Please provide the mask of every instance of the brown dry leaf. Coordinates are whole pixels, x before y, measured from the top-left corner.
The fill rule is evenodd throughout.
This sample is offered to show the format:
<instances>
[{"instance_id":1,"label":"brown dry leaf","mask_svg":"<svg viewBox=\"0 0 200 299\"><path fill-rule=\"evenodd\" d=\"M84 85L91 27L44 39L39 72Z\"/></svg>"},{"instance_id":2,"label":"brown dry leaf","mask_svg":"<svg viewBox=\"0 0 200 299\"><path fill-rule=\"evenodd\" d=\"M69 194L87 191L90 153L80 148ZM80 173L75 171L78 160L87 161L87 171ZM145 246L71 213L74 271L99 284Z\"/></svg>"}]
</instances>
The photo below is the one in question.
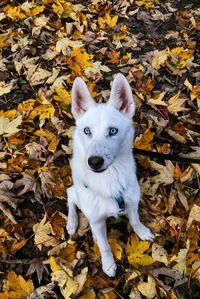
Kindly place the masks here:
<instances>
[{"instance_id":1,"label":"brown dry leaf","mask_svg":"<svg viewBox=\"0 0 200 299\"><path fill-rule=\"evenodd\" d=\"M46 81L44 80L48 78L51 76L51 72L48 71L39 67L34 73L32 70L33 69L29 69L27 73L27 78L31 85L34 86L42 84Z\"/></svg>"},{"instance_id":2,"label":"brown dry leaf","mask_svg":"<svg viewBox=\"0 0 200 299\"><path fill-rule=\"evenodd\" d=\"M4 291L0 293L0 298L3 299L26 299L29 294L34 290L34 286L32 280L27 280L27 281L20 275L15 274L14 270L10 272L8 272L7 278L4 282L3 289Z\"/></svg>"},{"instance_id":3,"label":"brown dry leaf","mask_svg":"<svg viewBox=\"0 0 200 299\"><path fill-rule=\"evenodd\" d=\"M50 218L50 222L53 232L58 239L64 240L65 235L64 228L66 225L67 218L66 215L58 211L56 211Z\"/></svg>"},{"instance_id":4,"label":"brown dry leaf","mask_svg":"<svg viewBox=\"0 0 200 299\"><path fill-rule=\"evenodd\" d=\"M14 240L14 243L13 241L12 246L10 250L12 254L16 254L15 253L26 245L27 241L26 239L22 239L21 241Z\"/></svg>"},{"instance_id":5,"label":"brown dry leaf","mask_svg":"<svg viewBox=\"0 0 200 299\"><path fill-rule=\"evenodd\" d=\"M58 240L54 235L54 233L51 225L49 221L47 221L47 215L45 214L43 218L40 222L33 225L33 231L35 235L34 239L35 243L35 245L40 249L38 250L42 250L42 245L46 247L52 246L51 247L58 245Z\"/></svg>"},{"instance_id":6,"label":"brown dry leaf","mask_svg":"<svg viewBox=\"0 0 200 299\"><path fill-rule=\"evenodd\" d=\"M26 150L28 155L29 155L29 159L39 160L42 161L46 161L47 150L46 150L44 146L38 143L34 142L30 143L29 143L25 145Z\"/></svg>"},{"instance_id":7,"label":"brown dry leaf","mask_svg":"<svg viewBox=\"0 0 200 299\"><path fill-rule=\"evenodd\" d=\"M173 183L174 179L174 166L172 162L170 161L165 161L166 166L156 163L158 162L150 161L150 164L153 169L159 172L159 174L155 176L151 177L151 181L155 183L160 183L165 185L169 185L169 184Z\"/></svg>"},{"instance_id":8,"label":"brown dry leaf","mask_svg":"<svg viewBox=\"0 0 200 299\"><path fill-rule=\"evenodd\" d=\"M178 196L178 197L184 207L187 212L189 209L187 198L182 191L178 189L178 194L177 192Z\"/></svg>"},{"instance_id":9,"label":"brown dry leaf","mask_svg":"<svg viewBox=\"0 0 200 299\"><path fill-rule=\"evenodd\" d=\"M78 228L76 234L79 237L81 237L86 234L86 231L87 233L90 229L90 226L88 221L86 217L82 214L84 213L79 212L78 215L79 223Z\"/></svg>"},{"instance_id":10,"label":"brown dry leaf","mask_svg":"<svg viewBox=\"0 0 200 299\"><path fill-rule=\"evenodd\" d=\"M16 200L14 198L14 194L12 192L5 190L4 191L1 185L2 190L1 188L0 193L0 209L5 215L13 224L17 224L17 222L9 209L5 207L6 206L2 203L6 202L9 205L14 209L16 209ZM2 183L1 184L2 186Z\"/></svg>"},{"instance_id":11,"label":"brown dry leaf","mask_svg":"<svg viewBox=\"0 0 200 299\"><path fill-rule=\"evenodd\" d=\"M34 193L36 186L35 187L36 183L36 179L32 176L24 172L22 173L23 177L20 179L16 180L15 184L14 185L15 190L19 188L20 189L18 193L18 196L25 194L26 192L33 191ZM23 185L23 188L22 188L19 187L22 187Z\"/></svg>"},{"instance_id":12,"label":"brown dry leaf","mask_svg":"<svg viewBox=\"0 0 200 299\"><path fill-rule=\"evenodd\" d=\"M36 132L34 133L36 136L43 137L49 142L48 149L50 151L54 153L56 150L60 140L59 139L56 135L49 131L45 131L41 129L41 130L34 131Z\"/></svg>"},{"instance_id":13,"label":"brown dry leaf","mask_svg":"<svg viewBox=\"0 0 200 299\"><path fill-rule=\"evenodd\" d=\"M191 225L193 221L195 221L200 222L200 206L199 206L195 204L194 204L191 209L189 215L187 223L187 231L188 229Z\"/></svg>"},{"instance_id":14,"label":"brown dry leaf","mask_svg":"<svg viewBox=\"0 0 200 299\"><path fill-rule=\"evenodd\" d=\"M151 132L148 128L144 133L139 135L139 136L135 138L134 147L138 149L149 150L153 149L152 148L151 142L153 141L155 134L156 133Z\"/></svg>"}]
</instances>

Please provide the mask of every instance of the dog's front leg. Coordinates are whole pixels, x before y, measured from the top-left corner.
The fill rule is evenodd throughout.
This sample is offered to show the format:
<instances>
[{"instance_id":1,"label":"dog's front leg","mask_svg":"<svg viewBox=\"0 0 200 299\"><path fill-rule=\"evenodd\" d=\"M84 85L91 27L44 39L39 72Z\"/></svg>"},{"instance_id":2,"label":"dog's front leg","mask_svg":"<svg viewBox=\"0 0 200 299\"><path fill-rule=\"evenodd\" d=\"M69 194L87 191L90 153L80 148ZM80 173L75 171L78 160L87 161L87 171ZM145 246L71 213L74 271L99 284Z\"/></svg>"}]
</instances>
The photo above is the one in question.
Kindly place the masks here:
<instances>
[{"instance_id":1,"label":"dog's front leg","mask_svg":"<svg viewBox=\"0 0 200 299\"><path fill-rule=\"evenodd\" d=\"M107 240L107 233L106 224L105 220L99 220L99 221L91 223L90 224L93 235L96 240L101 254L102 266L103 271L110 277L114 277L115 276L117 267L114 260L113 255L110 249L110 247Z\"/></svg>"},{"instance_id":2,"label":"dog's front leg","mask_svg":"<svg viewBox=\"0 0 200 299\"><path fill-rule=\"evenodd\" d=\"M154 236L150 229L145 226L140 220L138 211L138 207L141 194L140 191L139 183L136 181L133 188L128 189L125 195L125 202L127 214L128 217L131 225L136 234L140 237L141 240L147 240L152 241L154 238Z\"/></svg>"},{"instance_id":3,"label":"dog's front leg","mask_svg":"<svg viewBox=\"0 0 200 299\"><path fill-rule=\"evenodd\" d=\"M75 234L78 225L78 221L77 208L75 203L76 201L76 192L74 186L71 186L73 187L68 188L67 192L68 198L68 211L67 226L67 230L69 235L71 235Z\"/></svg>"}]
</instances>

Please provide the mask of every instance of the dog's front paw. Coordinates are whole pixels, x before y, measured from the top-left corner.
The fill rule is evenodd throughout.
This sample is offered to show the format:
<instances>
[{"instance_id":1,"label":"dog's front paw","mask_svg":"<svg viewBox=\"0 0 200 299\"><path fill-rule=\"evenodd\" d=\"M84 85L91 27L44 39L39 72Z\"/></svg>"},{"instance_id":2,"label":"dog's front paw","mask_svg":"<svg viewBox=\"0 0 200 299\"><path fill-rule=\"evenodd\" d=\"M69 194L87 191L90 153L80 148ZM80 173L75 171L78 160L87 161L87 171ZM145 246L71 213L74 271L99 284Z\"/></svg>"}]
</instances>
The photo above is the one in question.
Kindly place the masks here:
<instances>
[{"instance_id":1,"label":"dog's front paw","mask_svg":"<svg viewBox=\"0 0 200 299\"><path fill-rule=\"evenodd\" d=\"M148 228L144 225L141 223L140 225L136 226L133 227L133 228L135 232L139 237L142 241L143 240L153 241L155 237L153 233L151 232L149 228Z\"/></svg>"},{"instance_id":2,"label":"dog's front paw","mask_svg":"<svg viewBox=\"0 0 200 299\"><path fill-rule=\"evenodd\" d=\"M78 224L78 219L77 214L72 215L74 216L68 216L67 223L67 231L69 235L74 235L76 231Z\"/></svg>"},{"instance_id":3,"label":"dog's front paw","mask_svg":"<svg viewBox=\"0 0 200 299\"><path fill-rule=\"evenodd\" d=\"M102 268L105 274L109 276L110 277L114 277L116 275L117 265L116 265L112 254L110 251L110 253L102 257Z\"/></svg>"}]
</instances>

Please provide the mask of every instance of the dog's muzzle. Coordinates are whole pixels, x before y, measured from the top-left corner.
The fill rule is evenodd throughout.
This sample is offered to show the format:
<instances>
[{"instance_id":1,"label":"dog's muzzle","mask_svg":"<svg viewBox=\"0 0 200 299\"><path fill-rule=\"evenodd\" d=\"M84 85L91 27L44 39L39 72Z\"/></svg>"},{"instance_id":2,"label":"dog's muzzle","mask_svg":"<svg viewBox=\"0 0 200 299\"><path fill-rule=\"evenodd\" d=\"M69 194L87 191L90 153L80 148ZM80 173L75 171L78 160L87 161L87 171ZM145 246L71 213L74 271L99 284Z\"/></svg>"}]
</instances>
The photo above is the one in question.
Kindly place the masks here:
<instances>
[{"instance_id":1,"label":"dog's muzzle","mask_svg":"<svg viewBox=\"0 0 200 299\"><path fill-rule=\"evenodd\" d=\"M101 172L105 170L106 169L102 169L102 167L104 163L104 159L100 156L91 156L90 158L89 156L88 163L89 167L95 172Z\"/></svg>"}]
</instances>

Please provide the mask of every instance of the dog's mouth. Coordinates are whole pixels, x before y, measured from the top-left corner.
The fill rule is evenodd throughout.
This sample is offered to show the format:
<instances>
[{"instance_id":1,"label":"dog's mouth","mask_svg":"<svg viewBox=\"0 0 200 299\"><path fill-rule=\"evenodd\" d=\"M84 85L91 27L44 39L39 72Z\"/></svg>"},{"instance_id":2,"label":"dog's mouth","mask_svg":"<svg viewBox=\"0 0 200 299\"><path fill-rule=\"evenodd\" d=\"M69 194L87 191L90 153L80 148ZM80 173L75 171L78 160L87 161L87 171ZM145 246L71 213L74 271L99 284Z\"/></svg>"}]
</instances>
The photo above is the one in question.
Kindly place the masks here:
<instances>
[{"instance_id":1,"label":"dog's mouth","mask_svg":"<svg viewBox=\"0 0 200 299\"><path fill-rule=\"evenodd\" d=\"M94 169L90 168L93 172L98 173L104 172L107 168L101 169L97 170L99 169Z\"/></svg>"}]
</instances>

